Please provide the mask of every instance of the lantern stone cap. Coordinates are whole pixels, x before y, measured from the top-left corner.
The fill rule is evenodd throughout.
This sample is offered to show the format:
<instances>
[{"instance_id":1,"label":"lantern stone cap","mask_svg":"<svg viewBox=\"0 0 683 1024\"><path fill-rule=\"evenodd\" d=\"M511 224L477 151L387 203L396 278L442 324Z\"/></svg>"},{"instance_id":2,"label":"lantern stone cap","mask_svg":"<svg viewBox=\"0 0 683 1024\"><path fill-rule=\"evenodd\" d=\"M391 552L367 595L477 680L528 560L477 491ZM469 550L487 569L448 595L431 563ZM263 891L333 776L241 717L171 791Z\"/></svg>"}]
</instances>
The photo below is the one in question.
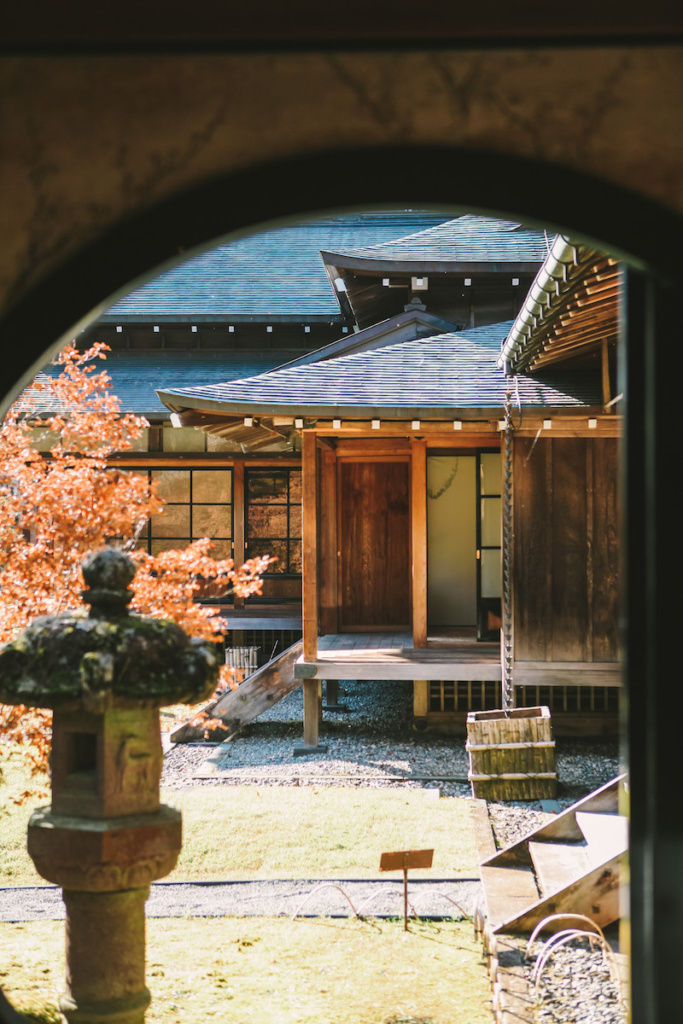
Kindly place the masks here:
<instances>
[{"instance_id":1,"label":"lantern stone cap","mask_svg":"<svg viewBox=\"0 0 683 1024\"><path fill-rule=\"evenodd\" d=\"M108 706L161 705L199 701L210 695L217 683L220 661L215 644L192 637L170 620L129 613L128 606L134 594L129 588L135 574L135 563L122 552L109 548L89 556L82 565L87 588L82 595L91 608L89 613L84 609L70 610L60 615L39 617L16 638L0 647L0 703L52 708L69 706L102 713Z\"/></svg>"}]
</instances>

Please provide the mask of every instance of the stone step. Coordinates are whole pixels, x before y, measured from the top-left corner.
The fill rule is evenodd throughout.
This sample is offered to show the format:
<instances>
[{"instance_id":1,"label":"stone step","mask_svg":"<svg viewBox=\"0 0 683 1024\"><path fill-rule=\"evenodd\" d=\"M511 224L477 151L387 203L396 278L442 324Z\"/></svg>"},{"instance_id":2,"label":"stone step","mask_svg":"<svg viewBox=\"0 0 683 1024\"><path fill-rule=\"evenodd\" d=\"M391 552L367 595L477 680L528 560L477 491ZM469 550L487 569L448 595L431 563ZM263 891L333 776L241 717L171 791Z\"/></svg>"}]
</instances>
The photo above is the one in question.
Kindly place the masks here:
<instances>
[{"instance_id":1,"label":"stone step","mask_svg":"<svg viewBox=\"0 0 683 1024\"><path fill-rule=\"evenodd\" d=\"M597 866L627 851L628 847L628 821L626 817L616 814L584 812L576 812L577 823L587 841L587 855L591 866Z\"/></svg>"},{"instance_id":2,"label":"stone step","mask_svg":"<svg viewBox=\"0 0 683 1024\"><path fill-rule=\"evenodd\" d=\"M573 883L588 871L592 865L587 856L587 846L581 843L568 843L529 841L528 846L536 874L537 882L543 896L555 893Z\"/></svg>"}]
</instances>

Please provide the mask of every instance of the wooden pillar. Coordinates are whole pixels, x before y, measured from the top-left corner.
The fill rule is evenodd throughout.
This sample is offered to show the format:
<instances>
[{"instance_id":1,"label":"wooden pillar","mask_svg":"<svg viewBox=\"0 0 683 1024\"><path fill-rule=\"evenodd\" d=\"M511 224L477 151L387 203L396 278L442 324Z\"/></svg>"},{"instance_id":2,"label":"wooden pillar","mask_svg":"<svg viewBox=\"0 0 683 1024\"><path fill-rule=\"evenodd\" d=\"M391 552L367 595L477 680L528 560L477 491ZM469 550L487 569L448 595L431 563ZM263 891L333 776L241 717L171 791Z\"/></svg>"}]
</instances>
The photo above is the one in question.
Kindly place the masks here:
<instances>
[{"instance_id":1,"label":"wooden pillar","mask_svg":"<svg viewBox=\"0 0 683 1024\"><path fill-rule=\"evenodd\" d=\"M614 413L614 407L609 404L611 401L608 342L603 339L601 347L601 361L602 381L603 403L603 408L606 413Z\"/></svg>"},{"instance_id":2,"label":"wooden pillar","mask_svg":"<svg viewBox=\"0 0 683 1024\"><path fill-rule=\"evenodd\" d=\"M304 709L303 716L303 746L294 748L294 755L303 755L311 753L325 752L328 746L319 744L319 732L322 698L322 685L321 680L314 678L306 678L303 684Z\"/></svg>"},{"instance_id":3,"label":"wooden pillar","mask_svg":"<svg viewBox=\"0 0 683 1024\"><path fill-rule=\"evenodd\" d=\"M414 680L413 683L413 719L425 719L429 711L429 680Z\"/></svg>"},{"instance_id":4,"label":"wooden pillar","mask_svg":"<svg viewBox=\"0 0 683 1024\"><path fill-rule=\"evenodd\" d=\"M233 559L236 567L241 566L245 560L245 527L244 462L240 460L234 462L233 473L233 487L232 491L233 503ZM236 608L244 606L244 598L235 595L233 604Z\"/></svg>"},{"instance_id":5,"label":"wooden pillar","mask_svg":"<svg viewBox=\"0 0 683 1024\"><path fill-rule=\"evenodd\" d=\"M317 496L317 445L315 433L304 430L302 438L302 501L303 535L303 655L304 661L315 661L317 657L319 622L318 595L318 519Z\"/></svg>"},{"instance_id":6,"label":"wooden pillar","mask_svg":"<svg viewBox=\"0 0 683 1024\"><path fill-rule=\"evenodd\" d=\"M411 469L412 575L413 643L415 648L425 647L427 643L427 505L426 442L422 439L413 439L411 443L412 450Z\"/></svg>"}]
</instances>

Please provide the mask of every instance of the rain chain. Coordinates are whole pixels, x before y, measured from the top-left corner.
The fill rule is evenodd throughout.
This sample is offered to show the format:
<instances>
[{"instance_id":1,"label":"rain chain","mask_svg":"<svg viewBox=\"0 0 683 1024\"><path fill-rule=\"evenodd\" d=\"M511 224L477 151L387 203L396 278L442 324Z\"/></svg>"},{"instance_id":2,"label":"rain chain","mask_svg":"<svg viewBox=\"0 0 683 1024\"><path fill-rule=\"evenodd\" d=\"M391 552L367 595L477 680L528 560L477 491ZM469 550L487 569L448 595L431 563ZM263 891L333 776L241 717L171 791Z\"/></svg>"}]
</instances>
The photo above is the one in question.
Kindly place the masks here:
<instances>
[{"instance_id":1,"label":"rain chain","mask_svg":"<svg viewBox=\"0 0 683 1024\"><path fill-rule=\"evenodd\" d=\"M513 651L512 628L512 556L513 520L512 487L513 429L510 393L506 391L504 409L505 422L504 435L504 482L503 505L503 637L501 665L502 669L502 704L504 711L513 708L515 704L512 674Z\"/></svg>"}]
</instances>

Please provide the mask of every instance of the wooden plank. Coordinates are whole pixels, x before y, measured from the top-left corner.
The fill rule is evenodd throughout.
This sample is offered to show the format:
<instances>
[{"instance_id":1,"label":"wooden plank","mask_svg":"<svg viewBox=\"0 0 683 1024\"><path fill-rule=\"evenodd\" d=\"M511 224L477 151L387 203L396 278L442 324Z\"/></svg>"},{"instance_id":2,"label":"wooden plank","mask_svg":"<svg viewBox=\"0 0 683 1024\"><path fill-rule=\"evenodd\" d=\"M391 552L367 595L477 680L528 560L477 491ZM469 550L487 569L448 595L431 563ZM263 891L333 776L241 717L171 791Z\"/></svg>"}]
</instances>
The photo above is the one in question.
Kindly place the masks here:
<instances>
[{"instance_id":1,"label":"wooden plank","mask_svg":"<svg viewBox=\"0 0 683 1024\"><path fill-rule=\"evenodd\" d=\"M544 897L565 888L575 882L591 868L585 846L577 843L568 843L529 841L528 847L542 893Z\"/></svg>"},{"instance_id":2,"label":"wooden plank","mask_svg":"<svg viewBox=\"0 0 683 1024\"><path fill-rule=\"evenodd\" d=\"M568 886L538 901L521 912L513 911L508 918L497 912L498 924L493 925L494 930L529 933L545 916L567 912L584 914L604 928L620 918L620 868L619 857L587 873Z\"/></svg>"},{"instance_id":3,"label":"wooden plank","mask_svg":"<svg viewBox=\"0 0 683 1024\"><path fill-rule=\"evenodd\" d=\"M426 647L427 641L427 473L426 444L424 440L414 439L412 443L411 476L411 521L412 543L412 594L413 616L413 643L416 648Z\"/></svg>"},{"instance_id":4,"label":"wooden plank","mask_svg":"<svg viewBox=\"0 0 683 1024\"><path fill-rule=\"evenodd\" d=\"M319 628L318 614L318 496L317 447L315 434L309 431L304 431L302 437L302 488L303 584L302 590L303 604L303 657L308 660L316 660Z\"/></svg>"},{"instance_id":5,"label":"wooden plank","mask_svg":"<svg viewBox=\"0 0 683 1024\"><path fill-rule=\"evenodd\" d=\"M539 901L539 896L533 870L529 867L503 867L480 865L480 872L484 893L488 921L490 926L494 931L506 920L524 912Z\"/></svg>"},{"instance_id":6,"label":"wooden plank","mask_svg":"<svg viewBox=\"0 0 683 1024\"><path fill-rule=\"evenodd\" d=\"M337 476L336 457L332 450L321 451L320 511L320 628L322 633L336 633L338 629L338 611L337 607L338 585L338 560L337 503Z\"/></svg>"},{"instance_id":7,"label":"wooden plank","mask_svg":"<svg viewBox=\"0 0 683 1024\"><path fill-rule=\"evenodd\" d=\"M550 607L552 615L551 660L588 661L588 637L587 518L586 441L582 439L553 439L553 462L552 485L553 489L551 570L552 574Z\"/></svg>"},{"instance_id":8,"label":"wooden plank","mask_svg":"<svg viewBox=\"0 0 683 1024\"><path fill-rule=\"evenodd\" d=\"M483 662L478 664L464 664L451 661L437 662L428 664L413 662L403 659L391 659L379 660L375 657L362 659L357 657L345 659L314 660L300 659L295 668L296 675L301 678L378 680L413 680L417 678L432 680L446 680L465 681L470 679L475 675L478 680L499 682L501 678L501 668L500 663Z\"/></svg>"},{"instance_id":9,"label":"wooden plank","mask_svg":"<svg viewBox=\"0 0 683 1024\"><path fill-rule=\"evenodd\" d=\"M618 445L616 440L596 438L592 443L593 451L593 568L593 656L596 661L603 662L617 661L619 652L618 617L620 568L619 532L620 512L618 498Z\"/></svg>"},{"instance_id":10,"label":"wooden plank","mask_svg":"<svg viewBox=\"0 0 683 1024\"><path fill-rule=\"evenodd\" d=\"M571 668L561 667L556 664L542 669L528 669L524 663L515 663L513 670L513 678L515 686L546 686L550 687L569 686L618 687L622 684L620 667L616 667L605 671L602 664L590 663L583 663L583 667Z\"/></svg>"},{"instance_id":11,"label":"wooden plank","mask_svg":"<svg viewBox=\"0 0 683 1024\"><path fill-rule=\"evenodd\" d=\"M617 814L580 811L576 813L576 822L586 839L587 844L587 856L591 866L596 867L605 862L628 851L629 845L629 835L628 820L626 816Z\"/></svg>"},{"instance_id":12,"label":"wooden plank","mask_svg":"<svg viewBox=\"0 0 683 1024\"><path fill-rule=\"evenodd\" d=\"M222 727L214 730L221 739L230 740L246 725L301 685L301 680L294 675L294 666L302 651L302 644L300 640L277 657L245 679L236 690L230 690L219 699L208 704L203 710L209 717L219 720ZM190 742L204 739L205 726L194 726L187 722L171 735L171 742Z\"/></svg>"},{"instance_id":13,"label":"wooden plank","mask_svg":"<svg viewBox=\"0 0 683 1024\"><path fill-rule=\"evenodd\" d=\"M602 409L586 410L585 416L559 421L552 412L552 437L596 437L601 436L617 438L621 436L623 429L622 417L613 415L607 415L601 419ZM515 433L515 437L534 438L542 424L538 419L533 425L525 415L524 423ZM597 420L596 428L588 428L588 418Z\"/></svg>"},{"instance_id":14,"label":"wooden plank","mask_svg":"<svg viewBox=\"0 0 683 1024\"><path fill-rule=\"evenodd\" d=\"M479 864L495 856L497 851L493 830L490 819L486 800L475 798L469 801Z\"/></svg>"},{"instance_id":15,"label":"wooden plank","mask_svg":"<svg viewBox=\"0 0 683 1024\"><path fill-rule=\"evenodd\" d=\"M171 468L203 467L208 468L232 468L239 462L246 462L250 467L259 468L272 467L274 463L295 469L301 462L298 456L281 455L266 457L239 456L197 452L175 455L170 454L158 455L138 451L125 454L119 454L107 460L107 464L113 466L130 466L150 468L160 467Z\"/></svg>"},{"instance_id":16,"label":"wooden plank","mask_svg":"<svg viewBox=\"0 0 683 1024\"><path fill-rule=\"evenodd\" d=\"M513 604L515 611L515 656L521 660L544 660L547 656L548 639L545 624L545 616L549 601L546 554L548 543L550 495L547 490L546 470L550 441L541 437L537 442L515 435L513 454L514 505Z\"/></svg>"},{"instance_id":17,"label":"wooden plank","mask_svg":"<svg viewBox=\"0 0 683 1024\"><path fill-rule=\"evenodd\" d=\"M577 671L588 669L593 672L608 675L620 672L620 665L619 661L593 663L568 661L529 661L515 660L514 665L515 673L528 671L529 673L558 670ZM542 685L535 681L532 685Z\"/></svg>"}]
</instances>

